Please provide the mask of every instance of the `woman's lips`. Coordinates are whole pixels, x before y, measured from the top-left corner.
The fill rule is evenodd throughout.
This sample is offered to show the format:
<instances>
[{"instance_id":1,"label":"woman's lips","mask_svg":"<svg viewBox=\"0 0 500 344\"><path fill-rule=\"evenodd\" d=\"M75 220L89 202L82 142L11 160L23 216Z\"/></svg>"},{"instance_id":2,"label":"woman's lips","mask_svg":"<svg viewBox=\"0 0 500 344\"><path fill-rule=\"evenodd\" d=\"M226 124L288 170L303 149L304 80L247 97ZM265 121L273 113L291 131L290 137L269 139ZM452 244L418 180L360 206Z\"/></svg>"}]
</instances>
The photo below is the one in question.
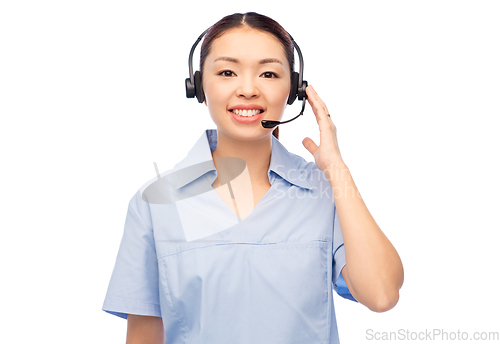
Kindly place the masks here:
<instances>
[{"instance_id":1,"label":"woman's lips","mask_svg":"<svg viewBox=\"0 0 500 344\"><path fill-rule=\"evenodd\" d=\"M243 124L252 123L259 121L262 116L265 112L265 111L255 115L246 117L244 116L240 116L228 110L229 114L231 115L233 119L239 123L245 123Z\"/></svg>"}]
</instances>

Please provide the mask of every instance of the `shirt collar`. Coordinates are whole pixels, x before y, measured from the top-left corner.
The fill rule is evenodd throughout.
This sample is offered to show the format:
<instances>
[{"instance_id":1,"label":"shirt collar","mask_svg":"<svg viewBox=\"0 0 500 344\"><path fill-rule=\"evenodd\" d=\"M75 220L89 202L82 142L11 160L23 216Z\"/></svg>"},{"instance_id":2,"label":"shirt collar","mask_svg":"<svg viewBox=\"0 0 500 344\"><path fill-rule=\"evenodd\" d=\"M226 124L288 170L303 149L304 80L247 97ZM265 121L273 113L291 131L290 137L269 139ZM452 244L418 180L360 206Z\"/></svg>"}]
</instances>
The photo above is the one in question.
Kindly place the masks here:
<instances>
[{"instance_id":1,"label":"shirt collar","mask_svg":"<svg viewBox=\"0 0 500 344\"><path fill-rule=\"evenodd\" d=\"M190 183L210 171L216 171L211 153L215 150L217 143L217 129L207 129L198 140L188 153L186 157L174 167L175 172L183 168L183 173L175 173L175 178L171 181L173 188L178 189ZM310 189L312 188L306 177L297 165L291 153L272 135L272 148L270 165L268 171L268 177L271 178L271 170L290 183L303 188Z\"/></svg>"}]
</instances>

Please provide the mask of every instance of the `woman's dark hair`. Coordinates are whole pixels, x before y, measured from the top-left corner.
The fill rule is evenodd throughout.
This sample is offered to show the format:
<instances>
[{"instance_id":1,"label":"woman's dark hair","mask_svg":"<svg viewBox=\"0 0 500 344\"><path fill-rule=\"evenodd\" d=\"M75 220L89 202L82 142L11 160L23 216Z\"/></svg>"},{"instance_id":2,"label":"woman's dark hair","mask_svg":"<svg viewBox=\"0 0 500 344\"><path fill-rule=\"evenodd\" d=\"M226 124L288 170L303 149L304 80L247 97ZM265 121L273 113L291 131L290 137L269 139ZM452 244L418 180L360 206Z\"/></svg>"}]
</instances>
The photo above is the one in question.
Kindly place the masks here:
<instances>
[{"instance_id":1,"label":"woman's dark hair","mask_svg":"<svg viewBox=\"0 0 500 344\"><path fill-rule=\"evenodd\" d=\"M203 75L203 66L207 56L209 55L211 46L214 39L218 38L228 30L240 27L248 27L270 33L276 37L279 40L283 47L290 67L290 75L292 75L294 68L294 45L287 31L278 23L274 20L264 15L253 12L249 12L245 13L236 13L226 16L210 27L204 38L201 48L200 59L200 74ZM279 140L279 126L277 126L272 133Z\"/></svg>"}]
</instances>

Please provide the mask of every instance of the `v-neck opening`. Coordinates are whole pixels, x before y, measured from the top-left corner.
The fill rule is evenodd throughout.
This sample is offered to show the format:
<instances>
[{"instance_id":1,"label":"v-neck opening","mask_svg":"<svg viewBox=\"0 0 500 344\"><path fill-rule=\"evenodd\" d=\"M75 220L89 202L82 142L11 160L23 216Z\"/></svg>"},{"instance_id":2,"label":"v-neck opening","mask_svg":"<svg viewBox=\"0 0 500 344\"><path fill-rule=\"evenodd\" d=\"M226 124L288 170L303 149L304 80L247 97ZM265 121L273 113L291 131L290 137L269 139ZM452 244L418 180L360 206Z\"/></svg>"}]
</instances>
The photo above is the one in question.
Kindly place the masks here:
<instances>
[{"instance_id":1,"label":"v-neck opening","mask_svg":"<svg viewBox=\"0 0 500 344\"><path fill-rule=\"evenodd\" d=\"M270 184L269 188L266 192L260 199L253 207L251 211L242 219L224 200L217 192L212 186L208 177L208 175L205 175L205 179L209 184L211 189L210 192L214 192L219 201L223 203L226 209L228 209L236 218L239 224L244 221L249 217L255 212L255 208L262 205L263 203L267 203L267 198L272 197L267 195L272 192L273 188L274 180L272 179L269 180ZM209 135L207 131L207 139L209 143L210 152L212 160L214 160L212 153L216 150L217 144L217 133L215 130L215 141ZM217 175L218 171L215 167L215 162L213 162L216 175ZM271 161L272 159L272 148L271 149ZM270 171L268 170L268 176ZM231 199L235 200L234 198Z\"/></svg>"},{"instance_id":2,"label":"v-neck opening","mask_svg":"<svg viewBox=\"0 0 500 344\"><path fill-rule=\"evenodd\" d=\"M236 218L238 220L238 224L248 219L254 213L256 208L264 203L268 202L263 200L269 198L268 194L270 194L273 189L273 184L271 184L269 188L266 192L257 203L253 207L251 211L243 219L239 216L236 213L224 200L217 192L212 186L212 184L208 178L207 176L205 180L209 183L211 188L210 192L213 192L217 198L219 202L220 202L224 205L225 209L229 210L231 214L233 214Z\"/></svg>"}]
</instances>

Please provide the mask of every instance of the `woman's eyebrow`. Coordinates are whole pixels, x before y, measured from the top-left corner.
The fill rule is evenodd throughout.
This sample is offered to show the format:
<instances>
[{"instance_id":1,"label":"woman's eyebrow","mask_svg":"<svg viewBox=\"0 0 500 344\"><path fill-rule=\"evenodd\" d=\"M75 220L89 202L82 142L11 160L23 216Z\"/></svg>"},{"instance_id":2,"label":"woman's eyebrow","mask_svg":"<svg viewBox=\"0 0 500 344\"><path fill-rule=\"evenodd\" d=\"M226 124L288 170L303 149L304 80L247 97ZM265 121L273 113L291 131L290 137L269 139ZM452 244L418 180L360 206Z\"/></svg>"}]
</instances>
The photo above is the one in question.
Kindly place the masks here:
<instances>
[{"instance_id":1,"label":"woman's eyebrow","mask_svg":"<svg viewBox=\"0 0 500 344\"><path fill-rule=\"evenodd\" d=\"M220 60L225 61L236 63L240 63L239 62L237 59L229 57L224 56L222 57L216 58L214 61L214 63Z\"/></svg>"},{"instance_id":2,"label":"woman's eyebrow","mask_svg":"<svg viewBox=\"0 0 500 344\"><path fill-rule=\"evenodd\" d=\"M276 63L283 64L279 59L273 58L267 58L262 60L258 63L262 64L271 63Z\"/></svg>"},{"instance_id":3,"label":"woman's eyebrow","mask_svg":"<svg viewBox=\"0 0 500 344\"><path fill-rule=\"evenodd\" d=\"M278 63L283 65L283 64L279 59L275 58L266 58L259 61L259 64L274 63ZM222 61L226 61L234 63L239 63L239 60L235 58L224 56L217 58L214 61L214 62L222 60Z\"/></svg>"}]
</instances>

